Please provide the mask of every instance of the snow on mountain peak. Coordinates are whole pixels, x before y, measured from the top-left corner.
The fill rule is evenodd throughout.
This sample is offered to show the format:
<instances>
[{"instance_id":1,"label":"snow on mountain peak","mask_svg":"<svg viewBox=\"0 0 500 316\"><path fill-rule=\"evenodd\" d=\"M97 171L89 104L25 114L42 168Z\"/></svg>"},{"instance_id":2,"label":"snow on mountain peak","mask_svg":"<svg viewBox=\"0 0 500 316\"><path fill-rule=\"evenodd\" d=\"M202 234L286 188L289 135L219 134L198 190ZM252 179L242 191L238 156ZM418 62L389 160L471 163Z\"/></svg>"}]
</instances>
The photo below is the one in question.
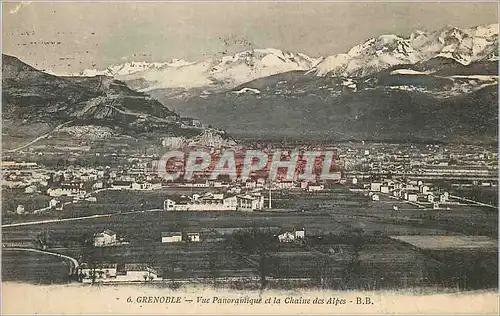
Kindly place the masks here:
<instances>
[{"instance_id":1,"label":"snow on mountain peak","mask_svg":"<svg viewBox=\"0 0 500 316\"><path fill-rule=\"evenodd\" d=\"M464 65L480 60L498 60L498 23L462 29L452 26L448 26L432 31L418 30L405 37L393 34L386 34L375 37L351 48L347 53L337 54L325 57L314 58L302 53L287 52L273 48L259 48L248 50L225 56L215 57L199 61L191 62L179 58L164 62L150 62L132 61L117 65L113 65L103 70L87 69L77 75L89 76L102 75L111 76L128 82L133 88L145 91L162 88L232 88L254 79L291 71L303 71L312 72L319 76L331 75L348 77L364 76L394 66L404 64L412 64L438 57L451 58Z\"/></svg>"},{"instance_id":2,"label":"snow on mountain peak","mask_svg":"<svg viewBox=\"0 0 500 316\"><path fill-rule=\"evenodd\" d=\"M145 68L134 72L122 73L115 75L118 79L126 81L141 81L140 87L134 87L146 91L163 88L195 88L202 87L225 88L232 88L249 81L279 73L297 70L308 70L317 64L317 59L303 54L292 53L270 48L241 51L232 55L223 56L218 58L212 58L192 63L181 61L174 63L165 63L156 67Z\"/></svg>"},{"instance_id":3,"label":"snow on mountain peak","mask_svg":"<svg viewBox=\"0 0 500 316\"><path fill-rule=\"evenodd\" d=\"M347 76L363 76L393 66L403 64L411 64L437 57L444 57L452 59L466 66L472 62L485 59L494 60L498 57L498 23L484 26L479 26L463 30L453 26L448 26L436 31L417 31L412 33L406 38L391 34L382 35L368 40L350 49L347 54L338 54L327 57L313 69L319 77L327 74Z\"/></svg>"}]
</instances>

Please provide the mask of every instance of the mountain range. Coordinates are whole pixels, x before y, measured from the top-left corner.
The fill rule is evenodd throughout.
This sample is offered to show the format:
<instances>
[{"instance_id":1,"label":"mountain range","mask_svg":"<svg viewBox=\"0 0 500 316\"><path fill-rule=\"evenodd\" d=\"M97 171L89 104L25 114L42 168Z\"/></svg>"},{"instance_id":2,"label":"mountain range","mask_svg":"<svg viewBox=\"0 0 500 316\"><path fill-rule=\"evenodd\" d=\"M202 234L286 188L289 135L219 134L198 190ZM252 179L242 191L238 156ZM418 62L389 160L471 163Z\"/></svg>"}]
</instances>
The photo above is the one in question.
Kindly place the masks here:
<instances>
[{"instance_id":1,"label":"mountain range","mask_svg":"<svg viewBox=\"0 0 500 316\"><path fill-rule=\"evenodd\" d=\"M185 89L196 88L205 88L209 89L220 88L230 88L257 78L294 70L308 70L315 66L322 59L316 59L300 53L292 53L270 48L266 49L257 49L245 51L232 55L192 62L177 59L167 62L160 63L132 62L111 66L104 70L86 69L76 75L83 76L89 76L102 75L114 77L127 83L133 88L143 91L166 88L181 88Z\"/></svg>"},{"instance_id":2,"label":"mountain range","mask_svg":"<svg viewBox=\"0 0 500 316\"><path fill-rule=\"evenodd\" d=\"M100 75L111 76L128 83L132 88L143 91L149 91L157 89L184 89L201 88L210 90L217 89L230 89L255 79L286 72L307 70L319 76L329 76L360 77L375 73L396 65L417 63L440 57L452 59L463 65L468 65L473 62L487 60L498 61L498 24L462 29L450 26L434 31L417 31L406 37L389 34L370 39L344 53L327 56L310 57L302 53L285 52L274 48L248 50L235 54L193 62L177 59L162 63L132 62L111 66L103 70L85 69L76 76L91 76Z\"/></svg>"},{"instance_id":3,"label":"mountain range","mask_svg":"<svg viewBox=\"0 0 500 316\"><path fill-rule=\"evenodd\" d=\"M449 26L435 31L417 31L406 37L395 35L383 35L368 40L342 54L313 58L301 53L290 53L275 49L254 49L227 56L192 62L178 59L167 62L132 62L111 66L104 70L88 70L69 76L56 76L40 72L12 57L3 56L4 117L35 123L53 121L60 123L70 120L82 126L99 126L113 129L117 133L136 133L160 132L174 138L163 143L172 144L196 134L200 140L200 129L186 127L180 115L194 118L222 129L235 137L256 139L279 138L323 139L334 141L361 140L390 141L496 142L497 138L498 98L498 24L462 29Z\"/></svg>"}]
</instances>

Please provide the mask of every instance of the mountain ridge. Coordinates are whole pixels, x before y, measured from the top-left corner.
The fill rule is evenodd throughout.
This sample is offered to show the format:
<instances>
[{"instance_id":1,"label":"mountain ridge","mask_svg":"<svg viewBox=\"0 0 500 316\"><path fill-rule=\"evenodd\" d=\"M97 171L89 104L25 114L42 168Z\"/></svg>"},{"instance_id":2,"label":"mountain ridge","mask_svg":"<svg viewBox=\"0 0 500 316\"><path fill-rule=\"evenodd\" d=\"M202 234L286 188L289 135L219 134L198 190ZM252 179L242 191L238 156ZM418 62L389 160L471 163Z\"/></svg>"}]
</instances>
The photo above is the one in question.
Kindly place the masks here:
<instances>
[{"instance_id":1,"label":"mountain ridge","mask_svg":"<svg viewBox=\"0 0 500 316\"><path fill-rule=\"evenodd\" d=\"M159 145L164 137L183 137L188 139L208 132L226 137L223 131L212 128L205 128L191 119L180 116L149 95L131 89L123 82L107 76L81 77L58 77L38 70L15 57L2 54L2 95L3 111L2 115L4 139L17 138L22 134L32 138L52 131L63 132L69 135L94 139L125 135L136 137L151 137L156 139Z\"/></svg>"},{"instance_id":2,"label":"mountain ridge","mask_svg":"<svg viewBox=\"0 0 500 316\"><path fill-rule=\"evenodd\" d=\"M462 29L452 26L447 26L438 30L424 31L416 31L405 37L392 34L386 34L371 38L360 44L353 47L346 52L327 56L311 57L300 52L292 53L272 48L247 50L234 54L194 61L188 61L177 59L165 62L130 62L111 66L104 70L87 69L78 74L86 76L109 75L126 82L134 89L146 92L159 89L199 89L218 90L231 89L251 80L291 71L308 71L320 76L363 77L397 65L417 63L440 57L452 59L464 65L479 61L498 61L498 24L491 24Z\"/></svg>"}]
</instances>

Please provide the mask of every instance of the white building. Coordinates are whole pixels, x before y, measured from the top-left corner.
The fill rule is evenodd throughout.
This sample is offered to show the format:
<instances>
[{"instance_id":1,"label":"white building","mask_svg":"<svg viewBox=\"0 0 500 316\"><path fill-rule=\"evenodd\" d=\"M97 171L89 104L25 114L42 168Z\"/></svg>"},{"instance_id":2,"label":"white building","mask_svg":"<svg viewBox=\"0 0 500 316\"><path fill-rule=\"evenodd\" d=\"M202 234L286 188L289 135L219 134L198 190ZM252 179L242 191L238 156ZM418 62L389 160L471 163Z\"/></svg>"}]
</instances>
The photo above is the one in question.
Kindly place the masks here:
<instances>
[{"instance_id":1,"label":"white building","mask_svg":"<svg viewBox=\"0 0 500 316\"><path fill-rule=\"evenodd\" d=\"M98 233L94 235L94 246L99 247L112 246L117 244L117 237L116 233L108 229L107 229L102 232L103 233Z\"/></svg>"},{"instance_id":2,"label":"white building","mask_svg":"<svg viewBox=\"0 0 500 316\"><path fill-rule=\"evenodd\" d=\"M257 185L256 181L249 179L245 182L245 187L248 188L255 188Z\"/></svg>"},{"instance_id":3,"label":"white building","mask_svg":"<svg viewBox=\"0 0 500 316\"><path fill-rule=\"evenodd\" d=\"M434 195L432 194L428 194L427 196L427 200L429 203L433 203L434 201Z\"/></svg>"},{"instance_id":4,"label":"white building","mask_svg":"<svg viewBox=\"0 0 500 316\"><path fill-rule=\"evenodd\" d=\"M30 194L35 193L37 189L36 188L35 186L29 186L25 188L24 193L26 193Z\"/></svg>"},{"instance_id":5,"label":"white building","mask_svg":"<svg viewBox=\"0 0 500 316\"><path fill-rule=\"evenodd\" d=\"M295 185L296 184L292 181L279 181L281 182L277 182L276 185L279 189L289 189L294 187Z\"/></svg>"},{"instance_id":6,"label":"white building","mask_svg":"<svg viewBox=\"0 0 500 316\"><path fill-rule=\"evenodd\" d=\"M16 213L20 215L25 213L25 209L24 205L19 204L16 209Z\"/></svg>"},{"instance_id":7,"label":"white building","mask_svg":"<svg viewBox=\"0 0 500 316\"><path fill-rule=\"evenodd\" d=\"M96 283L119 282L141 282L158 280L158 272L150 267L146 264L139 263L137 264L121 264L119 265L115 263L111 264L98 264L95 268L91 268L83 262L81 272L83 277L82 282L85 283L92 283L94 279ZM94 272L96 276L93 276Z\"/></svg>"},{"instance_id":8,"label":"white building","mask_svg":"<svg viewBox=\"0 0 500 316\"><path fill-rule=\"evenodd\" d=\"M182 240L182 233L180 232L162 232L161 235L161 242L164 243L168 243L181 242Z\"/></svg>"},{"instance_id":9,"label":"white building","mask_svg":"<svg viewBox=\"0 0 500 316\"><path fill-rule=\"evenodd\" d=\"M372 182L370 186L370 191L372 191L379 192L381 189L382 184L379 182Z\"/></svg>"},{"instance_id":10,"label":"white building","mask_svg":"<svg viewBox=\"0 0 500 316\"><path fill-rule=\"evenodd\" d=\"M222 194L208 194L202 197L194 195L190 197L183 196L179 198L171 198L164 201L164 210L167 211L240 211L250 211L264 208L264 196L255 194L235 195L226 197Z\"/></svg>"},{"instance_id":11,"label":"white building","mask_svg":"<svg viewBox=\"0 0 500 316\"><path fill-rule=\"evenodd\" d=\"M428 194L429 192L429 187L425 185L423 185L419 187L421 193L424 194Z\"/></svg>"},{"instance_id":12,"label":"white building","mask_svg":"<svg viewBox=\"0 0 500 316\"><path fill-rule=\"evenodd\" d=\"M304 239L305 237L305 229L300 229L302 230L296 230L295 233L295 239Z\"/></svg>"},{"instance_id":13,"label":"white building","mask_svg":"<svg viewBox=\"0 0 500 316\"><path fill-rule=\"evenodd\" d=\"M192 242L198 242L202 241L200 239L200 234L198 233L188 233L186 234L187 240L187 241Z\"/></svg>"},{"instance_id":14,"label":"white building","mask_svg":"<svg viewBox=\"0 0 500 316\"><path fill-rule=\"evenodd\" d=\"M413 202L417 202L418 198L418 195L414 193L408 193L407 196L407 200Z\"/></svg>"},{"instance_id":15,"label":"white building","mask_svg":"<svg viewBox=\"0 0 500 316\"><path fill-rule=\"evenodd\" d=\"M291 231L293 232L286 231L282 233L277 235L279 242L285 243L288 242L292 242L296 240L300 240L305 238L305 229L298 229L300 230Z\"/></svg>"},{"instance_id":16,"label":"white building","mask_svg":"<svg viewBox=\"0 0 500 316\"><path fill-rule=\"evenodd\" d=\"M283 243L286 242L291 242L295 240L295 234L291 232L285 232L283 233L278 235L278 240Z\"/></svg>"},{"instance_id":17,"label":"white building","mask_svg":"<svg viewBox=\"0 0 500 316\"><path fill-rule=\"evenodd\" d=\"M322 191L324 190L324 185L322 184L320 185L310 185L308 186L308 190L309 192Z\"/></svg>"}]
</instances>

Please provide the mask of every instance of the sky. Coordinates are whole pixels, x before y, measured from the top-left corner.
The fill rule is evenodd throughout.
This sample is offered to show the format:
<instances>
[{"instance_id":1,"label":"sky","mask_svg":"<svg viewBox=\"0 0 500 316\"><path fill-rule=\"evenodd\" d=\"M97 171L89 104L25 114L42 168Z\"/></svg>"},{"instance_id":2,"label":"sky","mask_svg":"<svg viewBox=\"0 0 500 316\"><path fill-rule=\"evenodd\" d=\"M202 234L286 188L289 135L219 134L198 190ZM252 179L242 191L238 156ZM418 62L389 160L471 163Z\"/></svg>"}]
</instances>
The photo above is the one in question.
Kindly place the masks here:
<instances>
[{"instance_id":1,"label":"sky","mask_svg":"<svg viewBox=\"0 0 500 316\"><path fill-rule=\"evenodd\" d=\"M59 73L78 72L86 68L103 69L110 65L133 61L167 61L175 58L193 61L255 48L275 48L287 51L304 53L313 57L325 56L346 52L352 47L372 37L384 34L408 35L415 30L434 30L450 25L461 27L498 23L498 3L424 3L420 2L402 3L361 2L355 3L335 2L273 2L226 2L144 2L54 3L44 2L2 3L2 53L15 56L37 68Z\"/></svg>"}]
</instances>

